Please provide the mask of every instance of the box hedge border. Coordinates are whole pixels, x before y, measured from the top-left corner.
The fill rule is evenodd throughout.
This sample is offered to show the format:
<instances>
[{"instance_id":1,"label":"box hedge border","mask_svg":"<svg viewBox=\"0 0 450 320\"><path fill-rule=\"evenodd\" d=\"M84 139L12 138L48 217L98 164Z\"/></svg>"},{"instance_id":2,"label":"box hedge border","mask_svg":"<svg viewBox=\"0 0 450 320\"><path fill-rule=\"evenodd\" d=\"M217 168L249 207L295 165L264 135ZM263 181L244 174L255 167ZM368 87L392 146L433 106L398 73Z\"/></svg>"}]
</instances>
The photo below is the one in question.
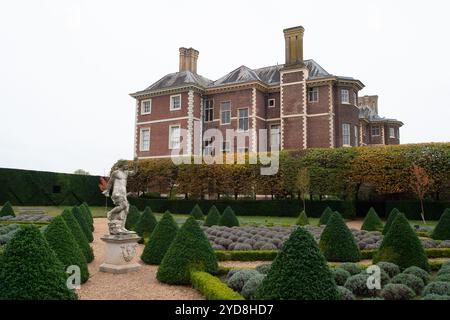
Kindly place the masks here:
<instances>
[{"instance_id":1,"label":"box hedge border","mask_svg":"<svg viewBox=\"0 0 450 320\"><path fill-rule=\"evenodd\" d=\"M230 288L217 277L206 272L198 271L192 271L191 274L191 283L193 287L201 293L208 300L245 300L242 295L235 291Z\"/></svg>"}]
</instances>

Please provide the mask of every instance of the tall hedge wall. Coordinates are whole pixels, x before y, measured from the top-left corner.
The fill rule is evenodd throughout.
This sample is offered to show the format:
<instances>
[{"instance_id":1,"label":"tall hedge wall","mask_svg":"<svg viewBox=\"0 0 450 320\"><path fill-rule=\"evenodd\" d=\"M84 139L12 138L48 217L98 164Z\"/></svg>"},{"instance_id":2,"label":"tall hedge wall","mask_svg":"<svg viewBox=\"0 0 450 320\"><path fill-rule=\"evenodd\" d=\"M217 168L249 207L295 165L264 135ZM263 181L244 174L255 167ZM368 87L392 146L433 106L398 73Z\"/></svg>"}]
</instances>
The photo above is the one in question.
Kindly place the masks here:
<instances>
[{"instance_id":1,"label":"tall hedge wall","mask_svg":"<svg viewBox=\"0 0 450 320\"><path fill-rule=\"evenodd\" d=\"M100 177L98 176L90 176L39 171L12 169L0 168L0 204L10 201L14 205L34 206L59 205L78 205L85 202L91 205L105 205L105 197L101 194L98 186Z\"/></svg>"}]
</instances>

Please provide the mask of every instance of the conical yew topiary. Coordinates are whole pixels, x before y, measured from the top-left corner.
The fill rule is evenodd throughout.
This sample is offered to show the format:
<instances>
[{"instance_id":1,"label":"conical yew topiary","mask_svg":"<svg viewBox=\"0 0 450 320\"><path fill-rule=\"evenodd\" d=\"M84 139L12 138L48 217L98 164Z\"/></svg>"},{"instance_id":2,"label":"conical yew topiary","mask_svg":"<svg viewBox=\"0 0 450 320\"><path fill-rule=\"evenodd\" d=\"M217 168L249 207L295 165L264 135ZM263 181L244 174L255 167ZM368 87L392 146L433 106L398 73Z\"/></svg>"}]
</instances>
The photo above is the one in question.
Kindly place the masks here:
<instances>
[{"instance_id":1,"label":"conical yew topiary","mask_svg":"<svg viewBox=\"0 0 450 320\"><path fill-rule=\"evenodd\" d=\"M361 230L372 231L382 231L383 229L383 224L381 220L373 207L371 207L368 212L364 220Z\"/></svg>"},{"instance_id":2,"label":"conical yew topiary","mask_svg":"<svg viewBox=\"0 0 450 320\"><path fill-rule=\"evenodd\" d=\"M174 284L190 284L190 273L195 270L202 271L213 274L218 271L217 257L207 238L201 229L198 223L193 217L189 217L180 229L163 258L157 273L157 279L163 283Z\"/></svg>"},{"instance_id":3,"label":"conical yew topiary","mask_svg":"<svg viewBox=\"0 0 450 320\"><path fill-rule=\"evenodd\" d=\"M303 210L298 217L295 224L301 226L309 225L309 221L307 216L304 210Z\"/></svg>"},{"instance_id":4,"label":"conical yew topiary","mask_svg":"<svg viewBox=\"0 0 450 320\"><path fill-rule=\"evenodd\" d=\"M351 232L340 214L336 212L330 218L326 226L321 235L319 246L326 259L329 261L338 262L356 262L360 261L360 251L352 233Z\"/></svg>"},{"instance_id":5,"label":"conical yew topiary","mask_svg":"<svg viewBox=\"0 0 450 320\"><path fill-rule=\"evenodd\" d=\"M231 207L228 206L224 211L219 220L219 221L218 225L221 226L233 227L234 226L239 226L239 221L236 216L234 212Z\"/></svg>"},{"instance_id":6,"label":"conical yew topiary","mask_svg":"<svg viewBox=\"0 0 450 320\"><path fill-rule=\"evenodd\" d=\"M166 211L156 226L150 237L149 241L146 244L143 252L141 256L141 260L146 263L149 264L159 265L172 242L176 235L178 231L178 226L169 211Z\"/></svg>"},{"instance_id":7,"label":"conical yew topiary","mask_svg":"<svg viewBox=\"0 0 450 320\"><path fill-rule=\"evenodd\" d=\"M319 226L324 225L326 225L329 219L334 212L333 211L330 207L327 207L323 212L319 220Z\"/></svg>"},{"instance_id":8,"label":"conical yew topiary","mask_svg":"<svg viewBox=\"0 0 450 320\"><path fill-rule=\"evenodd\" d=\"M441 216L438 223L434 229L432 234L431 237L436 240L450 240L450 208L447 208Z\"/></svg>"},{"instance_id":9,"label":"conical yew topiary","mask_svg":"<svg viewBox=\"0 0 450 320\"><path fill-rule=\"evenodd\" d=\"M85 216L82 211L79 207L73 207L72 209L72 213L73 215L76 219L80 226L88 241L88 242L92 242L93 240L93 234L90 226Z\"/></svg>"},{"instance_id":10,"label":"conical yew topiary","mask_svg":"<svg viewBox=\"0 0 450 320\"><path fill-rule=\"evenodd\" d=\"M204 215L201 209L197 203L192 210L190 214L197 220L204 220Z\"/></svg>"},{"instance_id":11,"label":"conical yew topiary","mask_svg":"<svg viewBox=\"0 0 450 320\"><path fill-rule=\"evenodd\" d=\"M140 218L141 214L136 206L132 205L129 207L129 211L126 218L125 228L129 230L134 230Z\"/></svg>"},{"instance_id":12,"label":"conical yew topiary","mask_svg":"<svg viewBox=\"0 0 450 320\"><path fill-rule=\"evenodd\" d=\"M86 203L83 203L80 207L80 208L83 212L83 213L91 228L91 231L94 231L94 222L92 213L89 207Z\"/></svg>"},{"instance_id":13,"label":"conical yew topiary","mask_svg":"<svg viewBox=\"0 0 450 320\"><path fill-rule=\"evenodd\" d=\"M89 274L86 259L69 229L62 216L56 216L47 227L44 232L45 237L50 246L57 256L59 260L63 265L65 271L70 265L76 265L80 268L81 276L81 282L83 283L87 281L89 277Z\"/></svg>"},{"instance_id":14,"label":"conical yew topiary","mask_svg":"<svg viewBox=\"0 0 450 320\"><path fill-rule=\"evenodd\" d=\"M406 218L403 213L398 213L387 233L384 238L379 249L374 256L373 263L377 263L380 261L390 262L398 265L402 270L412 266L416 266L425 270L429 270L428 260L422 245L419 239Z\"/></svg>"},{"instance_id":15,"label":"conical yew topiary","mask_svg":"<svg viewBox=\"0 0 450 320\"><path fill-rule=\"evenodd\" d=\"M285 243L273 262L269 272L256 293L256 299L273 300L337 300L339 296L336 285L331 272L324 257L321 253L314 239L307 231L302 228L297 228Z\"/></svg>"},{"instance_id":16,"label":"conical yew topiary","mask_svg":"<svg viewBox=\"0 0 450 320\"><path fill-rule=\"evenodd\" d=\"M138 235L144 238L145 238L149 237L151 233L152 233L158 222L152 211L150 207L146 207L144 211L141 215L139 220L136 225L135 230Z\"/></svg>"},{"instance_id":17,"label":"conical yew topiary","mask_svg":"<svg viewBox=\"0 0 450 320\"><path fill-rule=\"evenodd\" d=\"M69 209L65 209L61 215L66 223L69 229L74 237L86 259L87 263L94 261L94 256L93 251L89 244L87 239L78 222Z\"/></svg>"},{"instance_id":18,"label":"conical yew topiary","mask_svg":"<svg viewBox=\"0 0 450 320\"><path fill-rule=\"evenodd\" d=\"M3 206L1 210L0 211L0 217L7 216L11 216L15 217L15 214L11 204L8 200Z\"/></svg>"},{"instance_id":19,"label":"conical yew topiary","mask_svg":"<svg viewBox=\"0 0 450 320\"><path fill-rule=\"evenodd\" d=\"M68 288L66 284L67 276L61 263L38 228L33 226L26 226L17 233L13 239L7 243L2 259L2 265L0 269L0 300L73 300L77 299L76 293L72 290Z\"/></svg>"},{"instance_id":20,"label":"conical yew topiary","mask_svg":"<svg viewBox=\"0 0 450 320\"><path fill-rule=\"evenodd\" d=\"M208 213L207 217L206 217L204 225L209 227L214 225L218 225L219 221L221 216L219 211L218 210L214 204L209 210Z\"/></svg>"},{"instance_id":21,"label":"conical yew topiary","mask_svg":"<svg viewBox=\"0 0 450 320\"><path fill-rule=\"evenodd\" d=\"M389 230L390 227L392 223L400 212L397 208L393 208L390 213L383 229L382 235L386 235Z\"/></svg>"}]
</instances>

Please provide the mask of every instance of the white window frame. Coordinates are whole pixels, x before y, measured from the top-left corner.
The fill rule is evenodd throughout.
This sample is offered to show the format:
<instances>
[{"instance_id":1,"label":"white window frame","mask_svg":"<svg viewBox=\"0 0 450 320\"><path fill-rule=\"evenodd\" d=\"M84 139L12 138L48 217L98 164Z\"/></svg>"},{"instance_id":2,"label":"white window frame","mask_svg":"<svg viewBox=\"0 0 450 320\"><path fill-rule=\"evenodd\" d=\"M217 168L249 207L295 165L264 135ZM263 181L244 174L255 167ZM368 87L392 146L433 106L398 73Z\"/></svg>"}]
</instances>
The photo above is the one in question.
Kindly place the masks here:
<instances>
[{"instance_id":1,"label":"white window frame","mask_svg":"<svg viewBox=\"0 0 450 320\"><path fill-rule=\"evenodd\" d=\"M350 93L348 89L341 89L340 92L340 98L341 104L350 104ZM344 100L344 97L346 97L346 100Z\"/></svg>"},{"instance_id":2,"label":"white window frame","mask_svg":"<svg viewBox=\"0 0 450 320\"><path fill-rule=\"evenodd\" d=\"M308 102L311 103L318 103L319 101L319 88L317 87L312 87L308 88ZM314 99L315 97L317 99ZM312 99L310 98L314 98ZM312 96L311 95L312 93Z\"/></svg>"},{"instance_id":3,"label":"white window frame","mask_svg":"<svg viewBox=\"0 0 450 320\"><path fill-rule=\"evenodd\" d=\"M175 95L171 95L170 98L170 111L176 111L181 110L182 100L182 96L181 94L177 94ZM174 106L173 99L177 97L179 97L179 108L175 108Z\"/></svg>"},{"instance_id":4,"label":"white window frame","mask_svg":"<svg viewBox=\"0 0 450 320\"><path fill-rule=\"evenodd\" d=\"M350 124L346 123L343 123L342 126L342 143L344 147L350 147L351 145L351 128ZM348 138L348 143L346 143L346 138ZM348 132L347 130L345 129L348 129ZM347 131L347 135L346 132L346 130Z\"/></svg>"},{"instance_id":5,"label":"white window frame","mask_svg":"<svg viewBox=\"0 0 450 320\"><path fill-rule=\"evenodd\" d=\"M214 120L214 100L212 99L206 99L205 101L204 108L203 113L204 111L203 119L204 117L204 122L213 122ZM211 115L210 120L206 119L206 111L209 110ZM210 103L210 104L208 103L209 101Z\"/></svg>"},{"instance_id":6,"label":"white window frame","mask_svg":"<svg viewBox=\"0 0 450 320\"><path fill-rule=\"evenodd\" d=\"M213 137L212 137L207 140L203 140L203 155L206 156L214 156L215 154L215 146Z\"/></svg>"},{"instance_id":7,"label":"white window frame","mask_svg":"<svg viewBox=\"0 0 450 320\"><path fill-rule=\"evenodd\" d=\"M395 139L396 137L395 128L393 127L389 127L389 135L391 139Z\"/></svg>"},{"instance_id":8,"label":"white window frame","mask_svg":"<svg viewBox=\"0 0 450 320\"><path fill-rule=\"evenodd\" d=\"M149 128L141 128L140 131L140 143L139 150L142 151L150 151L151 137L151 129ZM146 149L144 146L144 132L148 132L148 146Z\"/></svg>"},{"instance_id":9,"label":"white window frame","mask_svg":"<svg viewBox=\"0 0 450 320\"><path fill-rule=\"evenodd\" d=\"M354 98L353 104L354 106L358 106L358 101L357 94L354 90L353 93L353 100Z\"/></svg>"},{"instance_id":10,"label":"white window frame","mask_svg":"<svg viewBox=\"0 0 450 320\"><path fill-rule=\"evenodd\" d=\"M273 139L273 138L275 135L272 131L275 130L272 128L277 127L278 131L278 134L277 132L276 136L278 141L278 147L280 150L281 134L281 130L280 132L281 127L280 124L271 124L270 127L270 147L272 148L273 144L274 146Z\"/></svg>"},{"instance_id":11,"label":"white window frame","mask_svg":"<svg viewBox=\"0 0 450 320\"><path fill-rule=\"evenodd\" d=\"M270 99L268 99L268 106L269 108L273 108L276 107L276 99L272 98ZM271 102L273 102L273 105L271 105Z\"/></svg>"},{"instance_id":12,"label":"white window frame","mask_svg":"<svg viewBox=\"0 0 450 320\"><path fill-rule=\"evenodd\" d=\"M371 137L377 137L381 135L381 129L380 125L372 125L370 129ZM378 134L373 134L373 130L374 128L378 128Z\"/></svg>"},{"instance_id":13,"label":"white window frame","mask_svg":"<svg viewBox=\"0 0 450 320\"><path fill-rule=\"evenodd\" d=\"M354 128L354 137L355 141L354 145L357 146L359 146L359 127L355 125Z\"/></svg>"},{"instance_id":14,"label":"white window frame","mask_svg":"<svg viewBox=\"0 0 450 320\"><path fill-rule=\"evenodd\" d=\"M145 99L147 100L142 100L141 103L141 115L144 115L151 114L152 108L152 100L150 99ZM145 103L148 102L149 104L149 110L147 113L145 110Z\"/></svg>"},{"instance_id":15,"label":"white window frame","mask_svg":"<svg viewBox=\"0 0 450 320\"><path fill-rule=\"evenodd\" d=\"M169 149L172 150L180 149L181 147L181 125L179 124L175 125L170 125L169 128ZM174 145L173 142L174 142L172 138L172 129L174 128L178 128L179 130L179 136L178 140L177 145Z\"/></svg>"},{"instance_id":16,"label":"white window frame","mask_svg":"<svg viewBox=\"0 0 450 320\"><path fill-rule=\"evenodd\" d=\"M230 153L231 151L231 142L229 141L223 141L222 143L221 152L224 153Z\"/></svg>"},{"instance_id":17,"label":"white window frame","mask_svg":"<svg viewBox=\"0 0 450 320\"><path fill-rule=\"evenodd\" d=\"M248 132L249 128L249 108L239 108L238 111L238 120L237 118L238 124L238 131L241 132ZM241 129L240 125L240 121L241 119L244 120L246 119L247 127L247 129ZM241 118L240 113L241 110L247 110L247 116ZM245 122L242 123L245 124ZM244 126L245 128L245 125Z\"/></svg>"},{"instance_id":18,"label":"white window frame","mask_svg":"<svg viewBox=\"0 0 450 320\"><path fill-rule=\"evenodd\" d=\"M231 108L232 110L231 102L229 101L224 101L220 103L220 121L221 125L227 125L231 124ZM229 122L224 122L223 119L223 114L224 112L228 112L229 114ZM228 104L229 108L229 110L223 111L222 108L224 104Z\"/></svg>"}]
</instances>

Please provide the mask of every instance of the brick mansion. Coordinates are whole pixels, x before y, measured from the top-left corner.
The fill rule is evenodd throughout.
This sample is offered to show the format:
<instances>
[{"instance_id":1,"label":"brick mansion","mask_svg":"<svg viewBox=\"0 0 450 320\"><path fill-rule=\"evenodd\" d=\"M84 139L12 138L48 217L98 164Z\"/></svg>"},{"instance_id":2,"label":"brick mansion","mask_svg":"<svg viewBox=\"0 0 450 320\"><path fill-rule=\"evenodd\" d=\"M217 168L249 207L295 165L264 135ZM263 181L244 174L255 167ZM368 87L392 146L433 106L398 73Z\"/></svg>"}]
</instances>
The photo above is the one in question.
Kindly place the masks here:
<instances>
[{"instance_id":1,"label":"brick mansion","mask_svg":"<svg viewBox=\"0 0 450 320\"><path fill-rule=\"evenodd\" d=\"M169 157L174 150L180 150L180 154L189 155L223 152L254 152L271 150L271 146L276 145L281 149L331 148L347 146L359 146L379 144L400 144L399 130L403 123L395 119L384 118L378 115L378 96L358 96L365 85L358 79L330 74L314 60L305 60L303 56L303 43L304 27L284 29L285 51L285 64L254 69L242 65L214 82L197 73L198 51L192 48L179 48L179 71L165 76L144 90L130 94L136 100L135 153L140 159ZM207 135L208 129L218 129L225 138L216 144L214 138ZM266 133L267 149L262 151L259 141L261 131ZM233 128L236 135L229 139L225 133ZM238 138L244 143L235 143Z\"/></svg>"}]
</instances>

